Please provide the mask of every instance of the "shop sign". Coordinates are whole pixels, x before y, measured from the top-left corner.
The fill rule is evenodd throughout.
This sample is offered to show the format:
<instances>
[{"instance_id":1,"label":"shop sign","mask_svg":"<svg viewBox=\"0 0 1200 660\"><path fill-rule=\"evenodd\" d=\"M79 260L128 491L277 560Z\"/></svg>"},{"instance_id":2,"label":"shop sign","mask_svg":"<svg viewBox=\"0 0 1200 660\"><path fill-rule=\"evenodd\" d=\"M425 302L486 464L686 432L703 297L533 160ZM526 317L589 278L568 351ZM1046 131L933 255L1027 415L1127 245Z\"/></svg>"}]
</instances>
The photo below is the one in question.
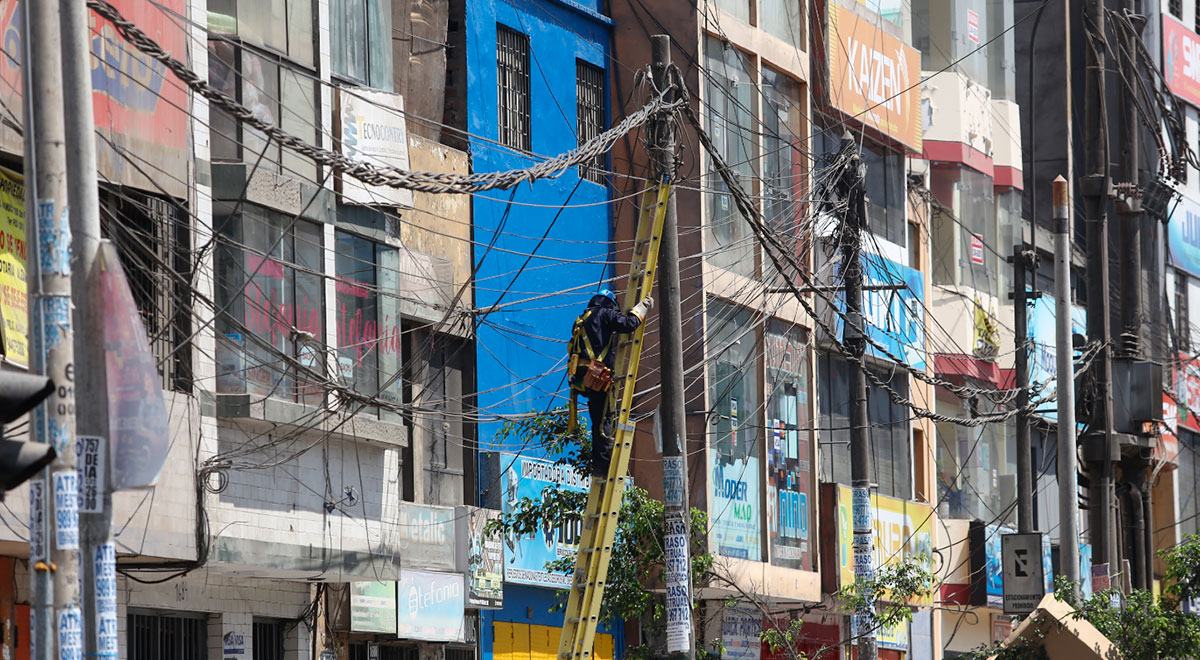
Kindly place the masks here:
<instances>
[{"instance_id":1,"label":"shop sign","mask_svg":"<svg viewBox=\"0 0 1200 660\"><path fill-rule=\"evenodd\" d=\"M464 577L457 573L439 573L405 569L401 573L401 579L397 584L397 606L396 633L399 638L432 641L465 641L465 610Z\"/></svg>"},{"instance_id":2,"label":"shop sign","mask_svg":"<svg viewBox=\"0 0 1200 660\"><path fill-rule=\"evenodd\" d=\"M27 253L25 207L23 177L0 167L0 325L0 352L6 362L25 368L29 367L28 308L26 261Z\"/></svg>"},{"instance_id":3,"label":"shop sign","mask_svg":"<svg viewBox=\"0 0 1200 660\"><path fill-rule=\"evenodd\" d=\"M409 503L400 503L394 537L404 564L408 566L420 566L428 568L452 570L456 569L456 557L455 510L451 507L439 507Z\"/></svg>"},{"instance_id":4,"label":"shop sign","mask_svg":"<svg viewBox=\"0 0 1200 660\"><path fill-rule=\"evenodd\" d=\"M97 164L102 180L155 191L160 189L176 197L186 198L191 130L188 125L189 91L161 64L118 35L112 23L92 13L89 17L90 74L95 126L103 138L96 141ZM184 0L111 0L125 19L152 37L167 53L188 53L188 46L184 23L176 18L188 15ZM0 57L0 88L5 90L7 107L20 109L23 87L20 57L23 50L24 26L22 1L0 2L0 40L5 54ZM0 149L19 154L23 151L22 141L16 131L0 130Z\"/></svg>"},{"instance_id":5,"label":"shop sign","mask_svg":"<svg viewBox=\"0 0 1200 660\"><path fill-rule=\"evenodd\" d=\"M403 99L400 95L356 87L352 89L339 88L337 93L340 117L340 148L342 155L349 159L379 167L390 167L403 170L409 170L408 139ZM413 195L410 189L365 184L344 173L340 178L340 192L345 203L367 205L394 206L409 208L413 207Z\"/></svg>"},{"instance_id":6,"label":"shop sign","mask_svg":"<svg viewBox=\"0 0 1200 660\"><path fill-rule=\"evenodd\" d=\"M1057 374L1056 341L1056 315L1055 298L1043 295L1031 302L1028 318L1029 338L1031 349L1029 364L1029 381L1040 388L1040 392L1043 396L1055 391ZM1086 308L1072 305L1071 332L1081 334L1086 334ZM1047 403L1037 414L1051 422L1057 422L1057 409L1055 403Z\"/></svg>"},{"instance_id":7,"label":"shop sign","mask_svg":"<svg viewBox=\"0 0 1200 660\"><path fill-rule=\"evenodd\" d=\"M1173 266L1184 270L1195 276L1200 276L1200 204L1186 195L1181 195L1173 209L1167 224L1168 244ZM1189 32L1191 39L1200 39L1198 35ZM1195 54L1200 58L1200 46Z\"/></svg>"},{"instance_id":8,"label":"shop sign","mask_svg":"<svg viewBox=\"0 0 1200 660\"><path fill-rule=\"evenodd\" d=\"M768 419L767 514L771 564L804 570L812 570L812 526L810 522L810 496L812 485L810 435L808 430L809 378L807 342L795 332L778 332L769 327L765 339L767 413Z\"/></svg>"},{"instance_id":9,"label":"shop sign","mask_svg":"<svg viewBox=\"0 0 1200 660\"><path fill-rule=\"evenodd\" d=\"M905 288L890 290L876 289L863 291L863 312L866 334L869 340L866 349L869 355L889 359L884 350L917 370L924 371L926 367L924 287L924 279L921 272L874 254L864 253L862 259L864 287L871 286L901 285ZM845 314L845 295L843 291L837 295L837 308L840 313L835 320L837 334L845 340L844 320L840 314Z\"/></svg>"},{"instance_id":10,"label":"shop sign","mask_svg":"<svg viewBox=\"0 0 1200 660\"><path fill-rule=\"evenodd\" d=\"M873 517L875 548L875 566L879 566L899 563L921 561L931 572L933 568L933 509L928 505L872 494L870 498ZM851 490L848 486L836 485L836 497L837 557L840 585L845 586L853 583L855 577L853 563L853 545L852 500ZM932 604L932 594L913 601L913 604Z\"/></svg>"},{"instance_id":11,"label":"shop sign","mask_svg":"<svg viewBox=\"0 0 1200 660\"><path fill-rule=\"evenodd\" d=\"M352 632L395 634L397 619L397 591L396 582L353 582L349 584L350 600L350 628Z\"/></svg>"},{"instance_id":12,"label":"shop sign","mask_svg":"<svg viewBox=\"0 0 1200 660\"><path fill-rule=\"evenodd\" d=\"M966 12L967 24L967 38L972 42L976 44L980 43L979 14L973 10L968 9ZM978 263L982 264L982 260ZM972 245L974 248L974 241Z\"/></svg>"},{"instance_id":13,"label":"shop sign","mask_svg":"<svg viewBox=\"0 0 1200 660\"><path fill-rule=\"evenodd\" d=\"M1164 420L1173 431L1181 427L1200 434L1200 418L1196 417L1200 410L1200 362L1193 360L1193 356L1177 352L1172 380L1175 390L1170 394L1164 394L1164 402L1168 401L1173 410L1164 409Z\"/></svg>"},{"instance_id":14,"label":"shop sign","mask_svg":"<svg viewBox=\"0 0 1200 660\"><path fill-rule=\"evenodd\" d=\"M503 605L504 558L504 544L500 532L489 533L488 528L490 522L499 520L501 512L469 506L458 506L455 513L458 526L458 568L465 573L467 593L466 598L468 607L483 609L500 609Z\"/></svg>"},{"instance_id":15,"label":"shop sign","mask_svg":"<svg viewBox=\"0 0 1200 660\"><path fill-rule=\"evenodd\" d=\"M1195 106L1200 106L1200 36L1179 21L1163 13L1163 73L1169 90L1183 100Z\"/></svg>"},{"instance_id":16,"label":"shop sign","mask_svg":"<svg viewBox=\"0 0 1200 660\"><path fill-rule=\"evenodd\" d=\"M731 458L712 448L710 452L711 492L710 511L712 534L719 555L756 561L761 560L761 494L758 458L752 456Z\"/></svg>"},{"instance_id":17,"label":"shop sign","mask_svg":"<svg viewBox=\"0 0 1200 660\"><path fill-rule=\"evenodd\" d=\"M721 639L724 650L721 656L722 660L760 660L762 645L763 615L758 609L747 607L725 607L722 612L722 632Z\"/></svg>"},{"instance_id":18,"label":"shop sign","mask_svg":"<svg viewBox=\"0 0 1200 660\"><path fill-rule=\"evenodd\" d=\"M581 530L581 519L564 520L557 528L547 530L540 527L529 535L520 537L510 534L505 540L508 557L505 568L505 579L512 583L539 586L569 586L570 575L549 571L547 564L561 559L574 557L577 552ZM569 467L548 460L510 454L499 454L497 458L503 470L502 511L506 514L515 513L524 499L539 502L559 488L572 492L586 492L590 486L590 480Z\"/></svg>"},{"instance_id":19,"label":"shop sign","mask_svg":"<svg viewBox=\"0 0 1200 660\"><path fill-rule=\"evenodd\" d=\"M831 2L827 4L828 38L826 50L829 68L828 97L831 105L854 119L895 139L917 154L922 149L920 86L920 52L876 26L878 19L861 18L856 12Z\"/></svg>"}]
</instances>

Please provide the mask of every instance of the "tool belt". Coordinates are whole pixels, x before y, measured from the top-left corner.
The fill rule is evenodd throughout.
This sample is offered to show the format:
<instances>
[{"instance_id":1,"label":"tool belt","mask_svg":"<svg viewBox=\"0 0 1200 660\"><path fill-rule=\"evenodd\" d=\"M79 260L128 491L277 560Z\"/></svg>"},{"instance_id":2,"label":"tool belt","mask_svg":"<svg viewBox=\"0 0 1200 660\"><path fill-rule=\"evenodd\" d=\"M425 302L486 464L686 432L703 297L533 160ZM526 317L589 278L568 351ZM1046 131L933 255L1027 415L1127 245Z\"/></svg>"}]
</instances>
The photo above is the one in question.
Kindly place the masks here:
<instances>
[{"instance_id":1,"label":"tool belt","mask_svg":"<svg viewBox=\"0 0 1200 660\"><path fill-rule=\"evenodd\" d=\"M614 380L613 370L605 364L604 359L611 348L612 340L597 353L588 338L583 325L593 312L589 309L576 320L568 347L569 356L567 370L571 393L569 412L568 432L572 432L575 428L577 412L577 396L581 393L587 395L602 394L610 391Z\"/></svg>"}]
</instances>

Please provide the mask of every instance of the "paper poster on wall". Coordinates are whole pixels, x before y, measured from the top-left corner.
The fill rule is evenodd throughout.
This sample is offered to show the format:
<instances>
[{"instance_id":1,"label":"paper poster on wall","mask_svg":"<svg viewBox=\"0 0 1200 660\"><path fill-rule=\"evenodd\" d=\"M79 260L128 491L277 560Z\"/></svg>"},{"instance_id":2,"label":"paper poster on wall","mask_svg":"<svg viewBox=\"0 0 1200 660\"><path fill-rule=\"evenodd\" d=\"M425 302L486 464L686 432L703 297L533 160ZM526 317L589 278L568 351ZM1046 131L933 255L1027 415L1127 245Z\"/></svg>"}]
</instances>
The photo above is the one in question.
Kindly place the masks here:
<instances>
[{"instance_id":1,"label":"paper poster on wall","mask_svg":"<svg viewBox=\"0 0 1200 660\"><path fill-rule=\"evenodd\" d=\"M396 630L397 589L396 582L387 581L385 582L353 582L349 584L350 600L350 623L351 631L372 633L395 634Z\"/></svg>"},{"instance_id":2,"label":"paper poster on wall","mask_svg":"<svg viewBox=\"0 0 1200 660\"><path fill-rule=\"evenodd\" d=\"M763 615L759 609L750 607L726 607L722 610L721 639L724 651L721 655L722 660L760 660L762 644Z\"/></svg>"},{"instance_id":3,"label":"paper poster on wall","mask_svg":"<svg viewBox=\"0 0 1200 660\"><path fill-rule=\"evenodd\" d=\"M714 542L718 553L723 556L761 561L761 537L759 460L755 457L723 458L718 451L710 450L711 462L711 487L712 495L709 509Z\"/></svg>"},{"instance_id":4,"label":"paper poster on wall","mask_svg":"<svg viewBox=\"0 0 1200 660\"><path fill-rule=\"evenodd\" d=\"M0 336L3 342L0 346L4 361L26 369L29 365L28 322L29 318L26 273L27 243L23 177L0 167L0 325Z\"/></svg>"}]
</instances>

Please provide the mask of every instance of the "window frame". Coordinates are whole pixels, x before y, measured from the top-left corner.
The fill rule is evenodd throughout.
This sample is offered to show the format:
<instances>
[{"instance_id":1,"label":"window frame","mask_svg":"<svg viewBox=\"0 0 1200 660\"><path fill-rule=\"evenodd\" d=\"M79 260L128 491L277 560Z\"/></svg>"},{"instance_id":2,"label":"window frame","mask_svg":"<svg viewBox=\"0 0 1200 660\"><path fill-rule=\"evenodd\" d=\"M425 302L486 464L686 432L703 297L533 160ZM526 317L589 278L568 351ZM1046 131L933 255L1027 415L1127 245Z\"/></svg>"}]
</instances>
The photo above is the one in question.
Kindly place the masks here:
<instances>
[{"instance_id":1,"label":"window frame","mask_svg":"<svg viewBox=\"0 0 1200 660\"><path fill-rule=\"evenodd\" d=\"M172 611L168 612L130 608L126 615L127 633L127 651L129 660L157 660L164 657L170 657L179 660L206 660L208 652L208 621L205 615L199 613ZM182 634L175 640L179 643L170 649L164 649L162 645L170 642L163 635L163 622L170 622L179 628L173 632L194 635L190 637L191 655L184 655L186 648L184 644L189 641ZM148 631L154 638L152 642L138 632L141 625L152 623L152 630ZM151 643L151 648L141 648L143 642Z\"/></svg>"},{"instance_id":2,"label":"window frame","mask_svg":"<svg viewBox=\"0 0 1200 660\"><path fill-rule=\"evenodd\" d=\"M585 60L576 58L576 67L577 146L581 146L595 138L604 131L605 120L606 82L606 70ZM580 164L578 168L580 177L587 181L603 185L606 179L606 153L601 153L596 155L590 164Z\"/></svg>"},{"instance_id":3,"label":"window frame","mask_svg":"<svg viewBox=\"0 0 1200 660\"><path fill-rule=\"evenodd\" d=\"M496 28L497 141L502 145L524 153L532 152L531 108L532 104L531 57L531 40L530 35L498 22ZM516 50L516 46L523 46L523 51Z\"/></svg>"}]
</instances>

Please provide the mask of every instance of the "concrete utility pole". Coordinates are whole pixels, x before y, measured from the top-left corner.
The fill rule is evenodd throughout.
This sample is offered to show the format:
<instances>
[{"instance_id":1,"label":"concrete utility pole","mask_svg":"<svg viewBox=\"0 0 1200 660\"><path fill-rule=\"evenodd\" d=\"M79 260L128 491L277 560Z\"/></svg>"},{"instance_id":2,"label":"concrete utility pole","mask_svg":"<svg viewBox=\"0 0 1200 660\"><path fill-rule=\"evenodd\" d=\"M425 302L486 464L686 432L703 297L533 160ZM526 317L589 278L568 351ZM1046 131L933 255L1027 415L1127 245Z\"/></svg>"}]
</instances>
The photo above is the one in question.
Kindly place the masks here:
<instances>
[{"instance_id":1,"label":"concrete utility pole","mask_svg":"<svg viewBox=\"0 0 1200 660\"><path fill-rule=\"evenodd\" d=\"M841 157L848 160L839 185L842 198L848 201L846 217L842 225L841 242L846 305L846 319L843 342L851 358L849 379L850 435L854 569L855 578L860 584L873 582L875 573L873 514L870 498L871 484L871 453L868 431L866 375L862 363L866 345L863 326L862 307L863 272L861 259L862 231L866 223L864 171L857 145L848 133L842 140ZM867 603L854 616L857 623L857 647L859 660L876 660L878 656L874 602Z\"/></svg>"},{"instance_id":2,"label":"concrete utility pole","mask_svg":"<svg viewBox=\"0 0 1200 660\"><path fill-rule=\"evenodd\" d=\"M52 445L59 454L50 469L44 509L49 520L49 563L33 562L33 571L53 573L53 614L45 604L43 590L36 588L43 578L35 576L34 628L35 660L82 658L82 615L80 611L78 497L75 444L75 409L70 236L61 59L58 43L61 36L58 2L28 2L29 19L27 34L32 60L37 63L37 75L25 89L32 102L36 172L36 258L40 289L33 306L33 338L46 375L59 385L44 405L37 407L33 425L37 440Z\"/></svg>"},{"instance_id":3,"label":"concrete utility pole","mask_svg":"<svg viewBox=\"0 0 1200 660\"><path fill-rule=\"evenodd\" d=\"M1029 391L1028 294L1026 280L1026 273L1029 261L1026 257L1023 223L1019 218L1014 226L1012 261L1014 273L1013 284L1014 317L1016 350L1015 357L1015 383L1017 387L1016 402L1018 411L1016 417L1017 506L1019 532L1025 533L1034 531L1033 495L1035 488L1033 477L1030 432Z\"/></svg>"},{"instance_id":4,"label":"concrete utility pole","mask_svg":"<svg viewBox=\"0 0 1200 660\"><path fill-rule=\"evenodd\" d=\"M1114 503L1114 461L1119 451L1113 427L1112 358L1109 308L1110 304L1107 207L1111 185L1108 169L1109 142L1104 109L1105 95L1106 50L1100 47L1086 48L1086 69L1084 115L1085 174L1081 182L1087 231L1088 292L1087 321L1089 340L1100 343L1100 351L1089 371L1093 432L1084 439L1084 452L1089 474L1089 515L1095 564L1109 564L1111 571L1118 571ZM1084 0L1084 27L1091 26L1091 43L1102 44L1105 40L1105 9L1103 0Z\"/></svg>"},{"instance_id":5,"label":"concrete utility pole","mask_svg":"<svg viewBox=\"0 0 1200 660\"><path fill-rule=\"evenodd\" d=\"M1077 457L1074 373L1071 319L1071 281L1070 266L1072 249L1069 194L1068 183L1060 174L1053 183L1053 208L1055 235L1055 285L1057 396L1058 421L1057 472L1059 502L1060 556L1060 571L1077 589L1081 579L1080 568L1077 491Z\"/></svg>"},{"instance_id":6,"label":"concrete utility pole","mask_svg":"<svg viewBox=\"0 0 1200 660\"><path fill-rule=\"evenodd\" d=\"M663 442L665 523L667 536L674 536L678 547L682 548L685 561L668 561L666 577L668 596L668 652L675 658L694 658L694 626L691 614L690 509L686 444L686 424L677 212L675 195L673 190L668 199L659 253L658 293L661 305L659 315L662 377L661 426ZM653 122L650 156L655 168L655 178L672 182L676 171L676 137L671 116L662 112ZM656 92L671 87L671 43L668 35L653 35L652 40L652 80ZM677 602L673 608L671 602L685 599L686 607Z\"/></svg>"},{"instance_id":7,"label":"concrete utility pole","mask_svg":"<svg viewBox=\"0 0 1200 660\"><path fill-rule=\"evenodd\" d=\"M108 476L110 472L104 464L109 434L103 311L98 255L101 236L91 73L89 11L85 3L78 0L60 0L64 104L72 112L66 113L67 161L74 266L73 291L77 304L75 319L80 332L77 337L79 405L78 434L92 438L80 456L82 461L94 460L100 464L88 467L99 475L101 511L81 512L81 560L86 658L118 658L115 549L111 536L112 497Z\"/></svg>"}]
</instances>

